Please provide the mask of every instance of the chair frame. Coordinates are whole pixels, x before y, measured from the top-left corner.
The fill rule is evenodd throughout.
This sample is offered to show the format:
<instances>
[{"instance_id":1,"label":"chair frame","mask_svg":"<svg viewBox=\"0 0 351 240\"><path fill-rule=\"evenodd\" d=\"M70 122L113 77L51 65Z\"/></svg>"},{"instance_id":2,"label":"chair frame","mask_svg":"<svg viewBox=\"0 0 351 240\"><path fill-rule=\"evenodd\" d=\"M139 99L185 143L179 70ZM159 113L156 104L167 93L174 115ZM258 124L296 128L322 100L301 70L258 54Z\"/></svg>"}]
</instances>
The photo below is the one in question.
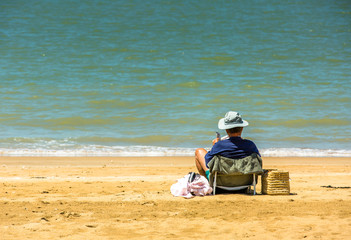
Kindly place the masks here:
<instances>
[{"instance_id":1,"label":"chair frame","mask_svg":"<svg viewBox=\"0 0 351 240\"><path fill-rule=\"evenodd\" d=\"M216 189L216 188L220 188L225 190L232 191L241 190L246 188L250 189L247 191L251 192L251 187L252 185L254 189L253 194L254 195L256 195L256 175L255 173L249 174L247 175L253 175L253 180L252 184L239 186L233 187L221 186L217 186L217 171L216 171L214 176L213 189L213 195L215 195Z\"/></svg>"}]
</instances>

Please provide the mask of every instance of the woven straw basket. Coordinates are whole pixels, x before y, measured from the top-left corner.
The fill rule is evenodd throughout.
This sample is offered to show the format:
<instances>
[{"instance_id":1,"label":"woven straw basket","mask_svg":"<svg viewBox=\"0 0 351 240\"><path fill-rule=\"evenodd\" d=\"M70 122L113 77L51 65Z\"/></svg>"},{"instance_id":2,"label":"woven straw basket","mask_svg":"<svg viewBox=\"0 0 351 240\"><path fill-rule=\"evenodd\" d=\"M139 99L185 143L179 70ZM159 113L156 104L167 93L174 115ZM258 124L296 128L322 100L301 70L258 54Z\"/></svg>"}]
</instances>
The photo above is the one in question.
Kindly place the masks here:
<instances>
[{"instance_id":1,"label":"woven straw basket","mask_svg":"<svg viewBox=\"0 0 351 240\"><path fill-rule=\"evenodd\" d=\"M266 169L262 176L262 192L263 194L274 195L289 195L290 193L290 189L289 172L286 172L275 169L268 169L267 171Z\"/></svg>"}]
</instances>

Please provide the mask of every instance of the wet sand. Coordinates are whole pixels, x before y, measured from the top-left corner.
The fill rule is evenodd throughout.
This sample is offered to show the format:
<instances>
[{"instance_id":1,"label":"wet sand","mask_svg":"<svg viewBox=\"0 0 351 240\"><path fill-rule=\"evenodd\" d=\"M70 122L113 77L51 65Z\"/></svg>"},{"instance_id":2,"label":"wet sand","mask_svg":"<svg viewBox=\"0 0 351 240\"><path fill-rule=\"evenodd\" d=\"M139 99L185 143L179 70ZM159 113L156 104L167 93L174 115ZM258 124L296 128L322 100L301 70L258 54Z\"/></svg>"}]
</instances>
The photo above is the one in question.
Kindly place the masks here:
<instances>
[{"instance_id":1,"label":"wet sand","mask_svg":"<svg viewBox=\"0 0 351 240\"><path fill-rule=\"evenodd\" d=\"M260 179L258 185L258 195L234 194L225 194L187 199L171 196L170 187L177 179L182 177L190 171L196 171L192 157L0 157L0 233L1 239L191 239L196 238L219 239L351 239L351 187L351 158L263 158L265 169L274 168L290 172L291 182L291 195L280 196L262 195Z\"/></svg>"}]
</instances>

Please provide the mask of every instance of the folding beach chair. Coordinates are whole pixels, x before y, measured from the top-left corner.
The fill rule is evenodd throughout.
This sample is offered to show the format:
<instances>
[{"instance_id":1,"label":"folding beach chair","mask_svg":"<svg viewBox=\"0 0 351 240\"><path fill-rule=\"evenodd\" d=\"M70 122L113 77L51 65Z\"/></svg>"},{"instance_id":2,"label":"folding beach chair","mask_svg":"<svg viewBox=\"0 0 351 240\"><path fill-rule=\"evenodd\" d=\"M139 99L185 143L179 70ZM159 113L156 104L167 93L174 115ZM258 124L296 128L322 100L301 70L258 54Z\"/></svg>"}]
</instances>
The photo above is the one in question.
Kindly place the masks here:
<instances>
[{"instance_id":1,"label":"folding beach chair","mask_svg":"<svg viewBox=\"0 0 351 240\"><path fill-rule=\"evenodd\" d=\"M239 159L232 159L223 157L218 155L214 157L208 164L210 172L210 184L213 189L214 196L217 188L223 189L229 191L235 191L239 190L246 189L251 193L251 187L253 187L253 194L256 195L256 187L258 175L263 172L262 167L262 161L261 157L257 154L253 154L245 158Z\"/></svg>"},{"instance_id":2,"label":"folding beach chair","mask_svg":"<svg viewBox=\"0 0 351 240\"><path fill-rule=\"evenodd\" d=\"M221 174L216 171L214 173L214 178L212 187L213 189L213 194L214 196L216 192L216 188L219 188L228 191L236 191L240 190L247 189L247 193L251 193L251 187L253 187L253 195L256 195L257 174L253 173L254 174L238 175L239 176L231 175ZM234 185L236 186L232 186L218 185L216 180L220 178L223 179L223 177L229 177L231 182L234 183L229 185Z\"/></svg>"}]
</instances>

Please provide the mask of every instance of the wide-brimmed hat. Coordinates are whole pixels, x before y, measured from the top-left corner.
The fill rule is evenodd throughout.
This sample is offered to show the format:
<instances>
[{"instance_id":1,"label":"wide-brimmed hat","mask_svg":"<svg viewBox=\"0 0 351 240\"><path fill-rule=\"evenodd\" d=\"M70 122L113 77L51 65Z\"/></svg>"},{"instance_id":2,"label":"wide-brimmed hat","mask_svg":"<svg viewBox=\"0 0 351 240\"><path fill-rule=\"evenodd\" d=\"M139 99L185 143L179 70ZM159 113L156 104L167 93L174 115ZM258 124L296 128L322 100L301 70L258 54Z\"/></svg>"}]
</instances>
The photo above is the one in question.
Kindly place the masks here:
<instances>
[{"instance_id":1,"label":"wide-brimmed hat","mask_svg":"<svg viewBox=\"0 0 351 240\"><path fill-rule=\"evenodd\" d=\"M249 125L249 123L247 121L243 120L241 116L238 112L230 111L226 113L225 117L219 120L218 124L218 128L221 129L229 129L237 127L244 127Z\"/></svg>"}]
</instances>

